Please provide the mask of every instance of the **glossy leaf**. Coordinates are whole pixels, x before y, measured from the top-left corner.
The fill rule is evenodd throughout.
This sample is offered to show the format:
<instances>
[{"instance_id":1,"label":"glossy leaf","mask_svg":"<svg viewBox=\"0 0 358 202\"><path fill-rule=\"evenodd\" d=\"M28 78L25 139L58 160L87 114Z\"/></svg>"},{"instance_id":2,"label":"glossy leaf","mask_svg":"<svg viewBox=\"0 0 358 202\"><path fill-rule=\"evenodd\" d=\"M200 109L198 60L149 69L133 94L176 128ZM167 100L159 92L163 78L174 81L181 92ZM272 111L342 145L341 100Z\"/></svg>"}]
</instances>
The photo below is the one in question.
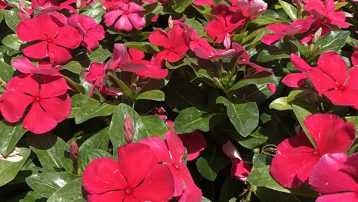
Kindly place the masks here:
<instances>
[{"instance_id":1,"label":"glossy leaf","mask_svg":"<svg viewBox=\"0 0 358 202\"><path fill-rule=\"evenodd\" d=\"M160 101L164 101L165 99L165 94L160 90L149 90L151 91L146 91L140 94L135 98L138 100L149 100Z\"/></svg>"},{"instance_id":2,"label":"glossy leaf","mask_svg":"<svg viewBox=\"0 0 358 202\"><path fill-rule=\"evenodd\" d=\"M13 125L11 125L3 121L0 121L0 152L2 155L6 155L12 152L14 149L16 145L21 138L26 132L27 130L23 128L22 128L21 124Z\"/></svg>"},{"instance_id":3,"label":"glossy leaf","mask_svg":"<svg viewBox=\"0 0 358 202\"><path fill-rule=\"evenodd\" d=\"M67 184L55 192L48 200L48 202L65 202L63 201L70 202L83 202L87 201L83 198L82 191L82 179L80 178L77 179L72 181Z\"/></svg>"}]
</instances>

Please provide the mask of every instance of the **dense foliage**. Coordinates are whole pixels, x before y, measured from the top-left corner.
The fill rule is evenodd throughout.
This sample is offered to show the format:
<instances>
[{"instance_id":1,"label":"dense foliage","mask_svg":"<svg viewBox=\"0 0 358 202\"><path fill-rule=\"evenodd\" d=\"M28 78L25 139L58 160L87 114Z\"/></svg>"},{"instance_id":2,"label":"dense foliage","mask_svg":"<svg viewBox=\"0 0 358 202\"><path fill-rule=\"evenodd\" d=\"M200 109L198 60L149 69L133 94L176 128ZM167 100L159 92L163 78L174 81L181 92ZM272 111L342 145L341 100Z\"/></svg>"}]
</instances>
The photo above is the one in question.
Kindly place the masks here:
<instances>
[{"instance_id":1,"label":"dense foliage","mask_svg":"<svg viewBox=\"0 0 358 202\"><path fill-rule=\"evenodd\" d=\"M0 0L0 201L11 201L180 201L184 202L209 201L358 201L358 160L356 134L358 126L358 5L357 1L309 0L89 0Z\"/></svg>"}]
</instances>

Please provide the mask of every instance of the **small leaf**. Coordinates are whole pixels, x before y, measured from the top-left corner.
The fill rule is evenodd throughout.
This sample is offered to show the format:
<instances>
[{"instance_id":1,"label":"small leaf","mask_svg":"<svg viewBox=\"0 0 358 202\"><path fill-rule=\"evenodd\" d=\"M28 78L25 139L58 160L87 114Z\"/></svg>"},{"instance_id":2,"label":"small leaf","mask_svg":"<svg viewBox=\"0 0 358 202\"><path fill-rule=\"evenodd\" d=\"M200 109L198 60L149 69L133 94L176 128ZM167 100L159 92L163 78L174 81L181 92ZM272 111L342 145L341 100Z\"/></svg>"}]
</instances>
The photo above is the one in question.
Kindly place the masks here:
<instances>
[{"instance_id":1,"label":"small leaf","mask_svg":"<svg viewBox=\"0 0 358 202\"><path fill-rule=\"evenodd\" d=\"M7 25L12 31L16 33L16 28L20 21L20 19L18 15L19 10L16 8L14 8L10 10L2 10L2 13L3 11L5 17L5 21Z\"/></svg>"},{"instance_id":2,"label":"small leaf","mask_svg":"<svg viewBox=\"0 0 358 202\"><path fill-rule=\"evenodd\" d=\"M209 166L209 164L205 158L201 157L199 157L196 161L196 165L199 172L204 178L208 180L213 182L216 179L217 175L213 169Z\"/></svg>"},{"instance_id":3,"label":"small leaf","mask_svg":"<svg viewBox=\"0 0 358 202\"><path fill-rule=\"evenodd\" d=\"M22 43L19 39L16 34L10 34L6 36L2 39L2 43L6 46L10 48L15 50L19 50Z\"/></svg>"},{"instance_id":4,"label":"small leaf","mask_svg":"<svg viewBox=\"0 0 358 202\"><path fill-rule=\"evenodd\" d=\"M149 115L145 116L141 116L141 118L144 124L147 129L149 134L163 137L165 134L169 129L168 127L160 117L156 115Z\"/></svg>"},{"instance_id":5,"label":"small leaf","mask_svg":"<svg viewBox=\"0 0 358 202\"><path fill-rule=\"evenodd\" d=\"M185 11L187 7L191 5L193 2L193 0L170 0L168 1L168 5L170 5L177 13L181 13Z\"/></svg>"},{"instance_id":6,"label":"small leaf","mask_svg":"<svg viewBox=\"0 0 358 202\"><path fill-rule=\"evenodd\" d=\"M13 76L14 70L11 66L4 62L0 60L0 79L4 81L4 82L8 82Z\"/></svg>"},{"instance_id":7,"label":"small leaf","mask_svg":"<svg viewBox=\"0 0 358 202\"><path fill-rule=\"evenodd\" d=\"M86 140L84 143L82 143L79 149L81 152L82 150L97 149L105 150L108 148L109 140L109 127L106 127Z\"/></svg>"},{"instance_id":8,"label":"small leaf","mask_svg":"<svg viewBox=\"0 0 358 202\"><path fill-rule=\"evenodd\" d=\"M77 61L69 61L71 62L66 63L68 64L62 65L63 69L65 69L76 74L80 74L83 70L82 65Z\"/></svg>"},{"instance_id":9,"label":"small leaf","mask_svg":"<svg viewBox=\"0 0 358 202\"><path fill-rule=\"evenodd\" d=\"M68 183L64 186L55 192L47 201L48 202L83 202L87 201L83 198L82 191L82 178L78 178L78 179L72 181Z\"/></svg>"},{"instance_id":10,"label":"small leaf","mask_svg":"<svg viewBox=\"0 0 358 202\"><path fill-rule=\"evenodd\" d=\"M278 1L286 13L291 19L293 21L297 20L297 12L298 12L297 8L290 4L284 1L280 0L278 0Z\"/></svg>"},{"instance_id":11,"label":"small leaf","mask_svg":"<svg viewBox=\"0 0 358 202\"><path fill-rule=\"evenodd\" d=\"M62 171L66 170L68 172L73 172L72 162L69 156L69 145L65 142L59 137L52 134L46 134L38 135L32 134L26 137L29 145L31 149L37 156L43 168L47 170L54 171Z\"/></svg>"},{"instance_id":12,"label":"small leaf","mask_svg":"<svg viewBox=\"0 0 358 202\"><path fill-rule=\"evenodd\" d=\"M96 100L85 95L81 94L77 94L71 97L72 101L72 108L70 116L67 118L75 118L76 125L84 122L92 118L112 115L116 108L116 106L104 103L100 103Z\"/></svg>"},{"instance_id":13,"label":"small leaf","mask_svg":"<svg viewBox=\"0 0 358 202\"><path fill-rule=\"evenodd\" d=\"M105 49L101 46L99 46L99 47L88 55L89 59L90 59L91 63L94 62L104 63L105 60L113 54L107 49Z\"/></svg>"},{"instance_id":14,"label":"small leaf","mask_svg":"<svg viewBox=\"0 0 358 202\"><path fill-rule=\"evenodd\" d=\"M92 2L88 7L88 9L80 14L85 15L92 17L96 22L98 25L102 20L104 13L105 15L105 10L106 9L102 8L102 4L99 2Z\"/></svg>"},{"instance_id":15,"label":"small leaf","mask_svg":"<svg viewBox=\"0 0 358 202\"><path fill-rule=\"evenodd\" d=\"M111 157L112 157L109 153L103 150L95 149L82 149L79 154L78 163L79 171L82 173L91 161L92 161L98 158Z\"/></svg>"},{"instance_id":16,"label":"small leaf","mask_svg":"<svg viewBox=\"0 0 358 202\"><path fill-rule=\"evenodd\" d=\"M275 109L280 111L285 110L292 110L292 108L290 104L288 104L287 97L281 97L279 98L278 98L271 102L269 106L270 109Z\"/></svg>"},{"instance_id":17,"label":"small leaf","mask_svg":"<svg viewBox=\"0 0 358 202\"><path fill-rule=\"evenodd\" d=\"M317 51L315 52L313 57L320 55L322 53L329 51L333 51L338 52L346 43L347 39L350 34L350 32L348 31L341 31L335 30L329 32L325 35L318 39L314 45L314 46Z\"/></svg>"},{"instance_id":18,"label":"small leaf","mask_svg":"<svg viewBox=\"0 0 358 202\"><path fill-rule=\"evenodd\" d=\"M31 188L42 196L48 198L59 189L78 177L72 174L65 172L46 172L44 173L38 173L26 178L26 182Z\"/></svg>"},{"instance_id":19,"label":"small leaf","mask_svg":"<svg viewBox=\"0 0 358 202\"><path fill-rule=\"evenodd\" d=\"M192 132L196 130L200 130L204 132L207 132L217 124L220 118L217 114L208 112L202 111L194 107L190 107L188 108L183 110L178 113L180 114L176 117L174 127L175 131L179 134L188 133Z\"/></svg>"},{"instance_id":20,"label":"small leaf","mask_svg":"<svg viewBox=\"0 0 358 202\"><path fill-rule=\"evenodd\" d=\"M140 94L135 98L138 100L149 100L160 101L164 101L165 99L165 95L162 91L158 90L149 90L151 91L146 91Z\"/></svg>"},{"instance_id":21,"label":"small leaf","mask_svg":"<svg viewBox=\"0 0 358 202\"><path fill-rule=\"evenodd\" d=\"M18 173L28 158L31 152L30 149L26 148L19 148L20 150L20 155L22 156L22 160L21 160L17 162L12 162L5 160L0 160L0 187L6 184L15 178Z\"/></svg>"},{"instance_id":22,"label":"small leaf","mask_svg":"<svg viewBox=\"0 0 358 202\"><path fill-rule=\"evenodd\" d=\"M21 124L13 125L8 124L3 121L0 121L0 154L5 155L7 155L13 151L17 143L26 132L27 130L23 128L22 128Z\"/></svg>"},{"instance_id":23,"label":"small leaf","mask_svg":"<svg viewBox=\"0 0 358 202\"><path fill-rule=\"evenodd\" d=\"M231 122L234 126L237 131L244 137L248 136L258 125L259 121L259 110L256 103L255 102L239 103L233 103L223 97L219 97L217 100L217 103L223 104L226 106L227 110L227 114Z\"/></svg>"}]
</instances>

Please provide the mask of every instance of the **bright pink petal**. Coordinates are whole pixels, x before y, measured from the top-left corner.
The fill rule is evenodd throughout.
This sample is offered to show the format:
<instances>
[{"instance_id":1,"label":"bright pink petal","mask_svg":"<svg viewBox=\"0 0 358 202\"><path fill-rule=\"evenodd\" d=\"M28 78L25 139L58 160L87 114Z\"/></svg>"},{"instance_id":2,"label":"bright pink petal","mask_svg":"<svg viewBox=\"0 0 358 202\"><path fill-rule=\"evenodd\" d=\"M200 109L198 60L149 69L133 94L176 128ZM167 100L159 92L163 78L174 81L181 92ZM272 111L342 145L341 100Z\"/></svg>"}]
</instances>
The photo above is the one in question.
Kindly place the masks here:
<instances>
[{"instance_id":1,"label":"bright pink petal","mask_svg":"<svg viewBox=\"0 0 358 202\"><path fill-rule=\"evenodd\" d=\"M345 121L339 117L335 115L329 114L315 114L307 117L304 122L305 125L310 132L317 146L317 149L321 155L328 153L346 152L352 144L355 137L355 126L351 123L345 123Z\"/></svg>"},{"instance_id":2,"label":"bright pink petal","mask_svg":"<svg viewBox=\"0 0 358 202\"><path fill-rule=\"evenodd\" d=\"M49 17L45 15L41 15L32 19L28 19L21 22L20 22L16 28L16 32L20 40L25 41L23 42L28 42L40 40L45 40L46 38L43 28L41 25L43 20L48 21L45 19Z\"/></svg>"},{"instance_id":3,"label":"bright pink petal","mask_svg":"<svg viewBox=\"0 0 358 202\"><path fill-rule=\"evenodd\" d=\"M358 105L358 92L357 90L341 89L336 89L323 93L323 94L330 99L332 103L336 105L347 106L351 106Z\"/></svg>"},{"instance_id":4,"label":"bright pink petal","mask_svg":"<svg viewBox=\"0 0 358 202\"><path fill-rule=\"evenodd\" d=\"M101 194L91 194L87 195L87 198L89 202L98 202L102 201L109 202L114 202L123 201L126 195L124 191L112 191Z\"/></svg>"},{"instance_id":5,"label":"bright pink petal","mask_svg":"<svg viewBox=\"0 0 358 202\"><path fill-rule=\"evenodd\" d=\"M352 67L352 68L348 70L348 73L347 80L344 86L345 86L346 89L354 90L358 90L358 68L356 67Z\"/></svg>"},{"instance_id":6,"label":"bright pink petal","mask_svg":"<svg viewBox=\"0 0 358 202\"><path fill-rule=\"evenodd\" d=\"M39 103L40 102L34 102L30 110L23 120L22 126L28 130L36 134L42 134L50 131L56 127L58 123L51 115L43 110Z\"/></svg>"},{"instance_id":7,"label":"bright pink petal","mask_svg":"<svg viewBox=\"0 0 358 202\"><path fill-rule=\"evenodd\" d=\"M293 53L291 53L290 58L291 61L299 71L304 72L305 72L311 69L311 66L305 61L301 58L295 54Z\"/></svg>"},{"instance_id":8,"label":"bright pink petal","mask_svg":"<svg viewBox=\"0 0 358 202\"><path fill-rule=\"evenodd\" d=\"M344 193L339 193L326 195L320 196L316 199L316 202L338 202L336 201L343 202L354 202L358 201L358 194L355 192L346 192Z\"/></svg>"},{"instance_id":9,"label":"bright pink petal","mask_svg":"<svg viewBox=\"0 0 358 202\"><path fill-rule=\"evenodd\" d=\"M145 17L142 15L136 13L132 13L128 15L128 17L130 21L134 27L135 29L139 30L143 29L146 23Z\"/></svg>"},{"instance_id":10,"label":"bright pink petal","mask_svg":"<svg viewBox=\"0 0 358 202\"><path fill-rule=\"evenodd\" d=\"M177 53L173 51L165 50L157 54L159 55L163 55L163 58L168 61L174 63L174 62L178 62L180 60L184 57L184 54L180 54L180 55Z\"/></svg>"},{"instance_id":11,"label":"bright pink petal","mask_svg":"<svg viewBox=\"0 0 358 202\"><path fill-rule=\"evenodd\" d=\"M49 56L47 44L47 42L43 41L42 41L26 47L27 48L22 49L22 52L28 57L36 59L40 59L45 58Z\"/></svg>"},{"instance_id":12,"label":"bright pink petal","mask_svg":"<svg viewBox=\"0 0 358 202\"><path fill-rule=\"evenodd\" d=\"M319 156L314 154L315 151L305 134L302 133L296 136L285 140L278 145L277 149L277 153L273 160L270 168L270 172L273 178L279 183L283 186L289 188L297 188L303 183L307 181L315 164L316 164L319 159Z\"/></svg>"},{"instance_id":13,"label":"bright pink petal","mask_svg":"<svg viewBox=\"0 0 358 202\"><path fill-rule=\"evenodd\" d=\"M72 57L71 53L68 49L58 46L54 44L50 44L48 45L50 61L53 63L58 64L64 64L69 61Z\"/></svg>"},{"instance_id":14,"label":"bright pink petal","mask_svg":"<svg viewBox=\"0 0 358 202\"><path fill-rule=\"evenodd\" d=\"M107 12L104 16L106 26L108 27L114 24L114 23L117 19L119 16L123 14L123 11L121 10L114 10Z\"/></svg>"},{"instance_id":15,"label":"bright pink petal","mask_svg":"<svg viewBox=\"0 0 358 202\"><path fill-rule=\"evenodd\" d=\"M25 74L21 75L15 76L7 83L6 87L7 91L13 91L31 95L34 96L38 96L39 94L39 85L36 79L36 76L34 75L23 75Z\"/></svg>"},{"instance_id":16,"label":"bright pink petal","mask_svg":"<svg viewBox=\"0 0 358 202\"><path fill-rule=\"evenodd\" d=\"M84 41L86 48L90 51L94 50L95 49L99 46L99 41L104 39L105 35L105 33L102 25L96 25L95 27L87 32L89 34L85 36L83 41Z\"/></svg>"},{"instance_id":17,"label":"bright pink petal","mask_svg":"<svg viewBox=\"0 0 358 202\"><path fill-rule=\"evenodd\" d=\"M181 180L179 181L173 182L175 183L179 186L180 186L179 183L183 183L181 185L184 189L182 194L180 196L179 202L194 201L201 201L202 197L202 193L201 191L195 184L189 170L185 164L183 162L180 170L177 169L178 172L172 172L174 176L175 175L180 176ZM179 196L175 194L173 194L176 196ZM172 171L176 168L173 168Z\"/></svg>"},{"instance_id":18,"label":"bright pink petal","mask_svg":"<svg viewBox=\"0 0 358 202\"><path fill-rule=\"evenodd\" d=\"M63 95L66 93L69 88L67 84L65 79L61 77L57 76L45 76L40 77L39 80L41 88L40 93L40 97L43 98L50 98Z\"/></svg>"},{"instance_id":19,"label":"bright pink petal","mask_svg":"<svg viewBox=\"0 0 358 202\"><path fill-rule=\"evenodd\" d=\"M68 94L66 94L58 97L46 99L41 99L40 104L43 109L52 117L58 122L62 122L67 116L69 116L71 109L71 100Z\"/></svg>"},{"instance_id":20,"label":"bright pink petal","mask_svg":"<svg viewBox=\"0 0 358 202\"><path fill-rule=\"evenodd\" d=\"M321 71L328 75L329 77L340 84L344 84L346 77L347 66L345 62L337 53L333 52L327 52L320 55L317 65L321 70Z\"/></svg>"},{"instance_id":21,"label":"bright pink petal","mask_svg":"<svg viewBox=\"0 0 358 202\"><path fill-rule=\"evenodd\" d=\"M133 29L133 25L131 23L127 15L122 15L117 21L114 26L115 29L117 30L121 30L129 32L130 31Z\"/></svg>"},{"instance_id":22,"label":"bright pink petal","mask_svg":"<svg viewBox=\"0 0 358 202\"><path fill-rule=\"evenodd\" d=\"M177 134L171 131L168 131L165 136L165 139L168 146L169 151L171 155L171 157L175 163L181 163L184 156L184 148L185 150L183 143Z\"/></svg>"},{"instance_id":23,"label":"bright pink petal","mask_svg":"<svg viewBox=\"0 0 358 202\"><path fill-rule=\"evenodd\" d=\"M330 194L342 192L356 191L358 188L358 184L348 171L344 169L346 169L346 165L347 157L345 153L336 153L334 154L327 154L321 157L321 158L316 165L313 170L309 182L312 188L318 192L322 194Z\"/></svg>"},{"instance_id":24,"label":"bright pink petal","mask_svg":"<svg viewBox=\"0 0 358 202\"><path fill-rule=\"evenodd\" d=\"M305 73L293 73L286 75L282 80L282 84L283 82L286 86L294 88L298 88L304 84L307 78L307 74Z\"/></svg>"},{"instance_id":25,"label":"bright pink petal","mask_svg":"<svg viewBox=\"0 0 358 202\"><path fill-rule=\"evenodd\" d=\"M146 177L150 172L153 166L157 165L158 163L156 158L149 146L139 143L133 143L122 146L118 148L118 164L119 170L127 180L128 184L131 188L137 187Z\"/></svg>"},{"instance_id":26,"label":"bright pink petal","mask_svg":"<svg viewBox=\"0 0 358 202\"><path fill-rule=\"evenodd\" d=\"M154 44L152 45L167 47L168 45L168 36L166 32L159 30L155 30L149 35L148 39L149 38L150 43Z\"/></svg>"},{"instance_id":27,"label":"bright pink petal","mask_svg":"<svg viewBox=\"0 0 358 202\"><path fill-rule=\"evenodd\" d=\"M264 44L268 45L272 45L274 44L282 38L284 37L280 35L270 34L266 34L261 40Z\"/></svg>"},{"instance_id":28,"label":"bright pink petal","mask_svg":"<svg viewBox=\"0 0 358 202\"><path fill-rule=\"evenodd\" d=\"M251 170L251 166L244 161L239 159L234 158L230 160L232 160L232 163L231 174L236 177L240 180L242 181L246 181L248 176L249 176Z\"/></svg>"},{"instance_id":29,"label":"bright pink petal","mask_svg":"<svg viewBox=\"0 0 358 202\"><path fill-rule=\"evenodd\" d=\"M87 193L92 194L101 194L112 191L126 188L127 184L126 180L122 175L119 170L117 162L113 159L109 158L99 158L92 161L86 168L83 173L82 180L83 178L83 186ZM107 196L119 195L118 194L112 193Z\"/></svg>"},{"instance_id":30,"label":"bright pink petal","mask_svg":"<svg viewBox=\"0 0 358 202\"><path fill-rule=\"evenodd\" d=\"M169 169L166 165L157 164L152 166L152 169L150 173L138 187L133 190L132 195L136 198L142 201L168 201L173 197L174 187L173 182L173 178Z\"/></svg>"},{"instance_id":31,"label":"bright pink petal","mask_svg":"<svg viewBox=\"0 0 358 202\"><path fill-rule=\"evenodd\" d=\"M329 90L336 88L337 86L336 82L333 79L323 72L318 68L313 68L308 72L308 76L311 81L318 92L321 94Z\"/></svg>"},{"instance_id":32,"label":"bright pink petal","mask_svg":"<svg viewBox=\"0 0 358 202\"><path fill-rule=\"evenodd\" d=\"M128 6L128 11L131 13L137 12L141 12L145 11L145 9L139 5L132 2L130 2Z\"/></svg>"},{"instance_id":33,"label":"bright pink petal","mask_svg":"<svg viewBox=\"0 0 358 202\"><path fill-rule=\"evenodd\" d=\"M61 46L68 48L73 49L77 48L80 44L82 40L82 36L81 35L77 30L77 29L71 26L64 26L58 30L58 34L54 40L54 43Z\"/></svg>"},{"instance_id":34,"label":"bright pink petal","mask_svg":"<svg viewBox=\"0 0 358 202\"><path fill-rule=\"evenodd\" d=\"M34 98L25 94L14 91L8 91L10 92L5 92L0 98L0 110L2 115L5 119L7 121L11 123L14 123L18 121L22 118L25 111L28 106L33 102Z\"/></svg>"},{"instance_id":35,"label":"bright pink petal","mask_svg":"<svg viewBox=\"0 0 358 202\"><path fill-rule=\"evenodd\" d=\"M171 158L170 158L168 149L166 144L161 138L157 136L152 136L154 137L146 138L141 140L140 143L148 145L154 153L157 158L158 162L171 162Z\"/></svg>"},{"instance_id":36,"label":"bright pink petal","mask_svg":"<svg viewBox=\"0 0 358 202\"><path fill-rule=\"evenodd\" d=\"M352 63L354 66L358 65L358 50L355 50L351 58L352 62Z\"/></svg>"}]
</instances>

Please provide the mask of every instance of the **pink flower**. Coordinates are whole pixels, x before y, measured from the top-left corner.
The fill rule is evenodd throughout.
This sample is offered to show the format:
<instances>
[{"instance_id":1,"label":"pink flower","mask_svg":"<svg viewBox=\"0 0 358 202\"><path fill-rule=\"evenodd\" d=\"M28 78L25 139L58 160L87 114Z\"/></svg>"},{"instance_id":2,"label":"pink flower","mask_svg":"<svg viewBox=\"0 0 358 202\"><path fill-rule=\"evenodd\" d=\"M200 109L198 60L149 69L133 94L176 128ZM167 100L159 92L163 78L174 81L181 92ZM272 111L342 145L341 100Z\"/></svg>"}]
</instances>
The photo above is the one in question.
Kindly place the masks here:
<instances>
[{"instance_id":1,"label":"pink flower","mask_svg":"<svg viewBox=\"0 0 358 202\"><path fill-rule=\"evenodd\" d=\"M213 0L196 0L192 3L195 5L201 6L204 5L213 6L214 2L213 4Z\"/></svg>"},{"instance_id":2,"label":"pink flower","mask_svg":"<svg viewBox=\"0 0 358 202\"><path fill-rule=\"evenodd\" d=\"M261 41L266 44L268 45L272 45L274 44L281 39L286 36L295 36L293 35L304 33L309 31L311 27L313 20L313 15L312 15L305 19L295 21L290 24L271 24L266 27L266 28L271 31L275 33L271 34L267 34L263 37Z\"/></svg>"},{"instance_id":3,"label":"pink flower","mask_svg":"<svg viewBox=\"0 0 358 202\"><path fill-rule=\"evenodd\" d=\"M236 13L230 13L232 14L222 15L217 15L214 19L209 22L205 28L205 30L210 38L216 42L217 43L223 43L225 48L229 49L231 45L231 37L236 29L244 25L245 23L245 18L243 18L240 14Z\"/></svg>"},{"instance_id":4,"label":"pink flower","mask_svg":"<svg viewBox=\"0 0 358 202\"><path fill-rule=\"evenodd\" d=\"M201 190L196 186L186 165L183 161L184 153L184 146L178 135L172 131L168 131L165 136L165 142L159 136L144 139L140 142L151 147L158 160L158 162L168 166L171 172L174 179L174 197L180 197L181 202L189 201L196 202L200 202L202 197Z\"/></svg>"},{"instance_id":5,"label":"pink flower","mask_svg":"<svg viewBox=\"0 0 358 202\"><path fill-rule=\"evenodd\" d=\"M291 61L300 72L301 70L301 73L292 73L287 75L282 79L282 83L283 83L287 86L294 88L298 88L303 85L308 77L308 72L312 67L306 63L303 59L296 55L297 54L292 53L290 56Z\"/></svg>"},{"instance_id":6,"label":"pink flower","mask_svg":"<svg viewBox=\"0 0 358 202\"><path fill-rule=\"evenodd\" d=\"M102 25L96 23L93 18L92 18L88 16L76 14L73 14L68 20L68 24L76 28L82 36L83 40L82 41L83 46L87 48L87 50L91 51L97 48L100 40L104 39L105 35L105 33Z\"/></svg>"},{"instance_id":7,"label":"pink flower","mask_svg":"<svg viewBox=\"0 0 358 202\"><path fill-rule=\"evenodd\" d=\"M207 148L207 143L204 137L199 131L197 131L190 133L182 134L179 136L183 143L183 144L187 150L187 160L190 161L194 160L199 157L201 151L205 150L206 146Z\"/></svg>"},{"instance_id":8,"label":"pink flower","mask_svg":"<svg viewBox=\"0 0 358 202\"><path fill-rule=\"evenodd\" d=\"M34 43L21 50L28 57L36 59L41 59L49 57L51 62L55 64L62 64L67 62L72 58L71 54L70 49L74 49L78 47L82 40L81 36L77 30L74 27L61 24L54 16L47 15L41 14L43 15L36 16L32 19L25 20L19 23L16 29L17 34L20 40L27 42L34 42Z\"/></svg>"},{"instance_id":9,"label":"pink flower","mask_svg":"<svg viewBox=\"0 0 358 202\"><path fill-rule=\"evenodd\" d=\"M0 10L2 10L8 7L10 5L6 3L5 0L0 0Z\"/></svg>"},{"instance_id":10,"label":"pink flower","mask_svg":"<svg viewBox=\"0 0 358 202\"><path fill-rule=\"evenodd\" d=\"M228 140L222 147L223 152L230 158L232 162L231 175L236 177L240 180L242 181L246 181L248 176L249 175L251 170L251 166L243 161L236 147L232 144L230 140Z\"/></svg>"},{"instance_id":11,"label":"pink flower","mask_svg":"<svg viewBox=\"0 0 358 202\"><path fill-rule=\"evenodd\" d=\"M324 95L330 99L332 103L336 105L351 106L358 105L358 68L355 67L348 69L345 62L337 53L333 52L326 52L321 55L318 59L317 68L311 68L309 72L309 78L318 92Z\"/></svg>"},{"instance_id":12,"label":"pink flower","mask_svg":"<svg viewBox=\"0 0 358 202\"><path fill-rule=\"evenodd\" d=\"M35 66L28 58L24 57L20 57L12 61L12 63L11 63L14 68L19 71L26 74L36 74L51 75L58 74L58 72L61 68L62 67L58 65L54 66L49 62L45 61L41 62L40 61L38 66Z\"/></svg>"},{"instance_id":13,"label":"pink flower","mask_svg":"<svg viewBox=\"0 0 358 202\"><path fill-rule=\"evenodd\" d=\"M320 0L305 0L303 1L307 4L303 7L306 11L313 12L319 15L320 16L324 17L329 24L336 25L343 28L347 28L351 25L349 23L345 22L345 15L343 11L339 11L335 12L336 9L334 0L325 0L324 3Z\"/></svg>"},{"instance_id":14,"label":"pink flower","mask_svg":"<svg viewBox=\"0 0 358 202\"><path fill-rule=\"evenodd\" d=\"M149 35L149 41L153 44L157 46L161 46L165 48L164 50L158 53L158 57L160 57L170 62L176 62L183 58L189 48L189 39L188 39L184 29L181 26L175 25L168 32L168 33L165 32L160 30L156 30Z\"/></svg>"},{"instance_id":15,"label":"pink flower","mask_svg":"<svg viewBox=\"0 0 358 202\"><path fill-rule=\"evenodd\" d=\"M309 182L312 188L322 194L322 195L317 198L315 202L334 202L338 201L347 202L351 202L358 201L358 184L357 180L358 176L358 154L356 153L349 157L344 153L337 153L333 154L327 154L321 157L321 158L314 168L311 175Z\"/></svg>"},{"instance_id":16,"label":"pink flower","mask_svg":"<svg viewBox=\"0 0 358 202\"><path fill-rule=\"evenodd\" d=\"M105 69L104 65L96 62L94 62L90 64L89 71L84 72L84 80L92 84L91 90L90 92L90 96L92 96L95 88L97 88L102 92L106 83L108 78L107 77L105 74Z\"/></svg>"},{"instance_id":17,"label":"pink flower","mask_svg":"<svg viewBox=\"0 0 358 202\"><path fill-rule=\"evenodd\" d=\"M70 114L71 104L71 100L68 94L66 93L69 88L64 78L59 76L35 75L23 75L25 74L13 77L6 86L6 92L0 97L0 109L2 114L6 121L13 123L18 122L23 116L28 106L31 106L22 123L23 127L36 134L40 134L48 132L55 128L57 124L61 122Z\"/></svg>"},{"instance_id":18,"label":"pink flower","mask_svg":"<svg viewBox=\"0 0 358 202\"><path fill-rule=\"evenodd\" d=\"M114 28L117 30L121 30L129 32L130 31L134 28L138 30L139 30L143 29L146 23L145 16L139 12L143 12L145 9L138 5L134 3L131 2L127 4L123 3L119 3L117 9L109 11L104 15L105 21L106 26L110 26L114 24Z\"/></svg>"},{"instance_id":19,"label":"pink flower","mask_svg":"<svg viewBox=\"0 0 358 202\"><path fill-rule=\"evenodd\" d=\"M104 201L108 202L125 201L169 201L173 195L173 179L167 166L159 163L150 148L146 145L138 143L131 143L118 148L118 162L111 158L99 158L92 161L85 169L83 175L83 186L88 194L88 200L91 202L99 202Z\"/></svg>"},{"instance_id":20,"label":"pink flower","mask_svg":"<svg viewBox=\"0 0 358 202\"><path fill-rule=\"evenodd\" d=\"M353 66L358 66L358 49L356 49L351 57L351 59Z\"/></svg>"},{"instance_id":21,"label":"pink flower","mask_svg":"<svg viewBox=\"0 0 358 202\"><path fill-rule=\"evenodd\" d=\"M32 0L31 2L33 10L30 12L32 13L36 7L41 7L44 9L52 9L54 8L59 11L65 9L71 12L75 12L76 0L64 0L66 1L60 0Z\"/></svg>"},{"instance_id":22,"label":"pink flower","mask_svg":"<svg viewBox=\"0 0 358 202\"><path fill-rule=\"evenodd\" d=\"M307 182L312 172L313 167L316 165L321 156L328 153L347 152L355 138L355 128L352 122L346 123L338 116L330 114L315 114L309 116L305 119L304 123L311 135L316 145L316 148L312 145L305 134L301 133L294 137L285 140L278 145L276 156L273 158L270 170L272 177L283 186L289 188L297 188L303 183Z\"/></svg>"},{"instance_id":23,"label":"pink flower","mask_svg":"<svg viewBox=\"0 0 358 202\"><path fill-rule=\"evenodd\" d=\"M243 15L243 16L253 19L255 18L265 11L266 11L267 7L267 4L262 0L230 0L231 3L233 7L237 7L238 11L239 9Z\"/></svg>"}]
</instances>

